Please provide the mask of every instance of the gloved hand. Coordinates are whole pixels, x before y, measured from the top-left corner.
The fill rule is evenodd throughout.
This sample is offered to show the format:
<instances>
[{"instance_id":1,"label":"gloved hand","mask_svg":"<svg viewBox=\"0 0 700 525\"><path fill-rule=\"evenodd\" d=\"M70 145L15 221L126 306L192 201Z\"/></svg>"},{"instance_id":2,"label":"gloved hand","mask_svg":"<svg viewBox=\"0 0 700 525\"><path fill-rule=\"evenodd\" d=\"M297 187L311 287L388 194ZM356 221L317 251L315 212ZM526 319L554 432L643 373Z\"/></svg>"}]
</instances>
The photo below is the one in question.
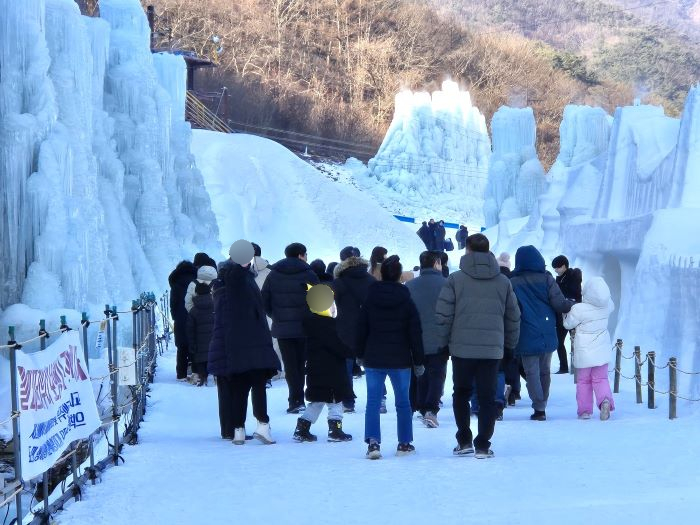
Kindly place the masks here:
<instances>
[{"instance_id":1,"label":"gloved hand","mask_svg":"<svg viewBox=\"0 0 700 525\"><path fill-rule=\"evenodd\" d=\"M419 377L423 375L425 371L425 367L422 365L415 365L413 368L415 376L418 377Z\"/></svg>"},{"instance_id":2,"label":"gloved hand","mask_svg":"<svg viewBox=\"0 0 700 525\"><path fill-rule=\"evenodd\" d=\"M356 358L355 361L358 366L363 367L364 367L364 359L360 358Z\"/></svg>"}]
</instances>

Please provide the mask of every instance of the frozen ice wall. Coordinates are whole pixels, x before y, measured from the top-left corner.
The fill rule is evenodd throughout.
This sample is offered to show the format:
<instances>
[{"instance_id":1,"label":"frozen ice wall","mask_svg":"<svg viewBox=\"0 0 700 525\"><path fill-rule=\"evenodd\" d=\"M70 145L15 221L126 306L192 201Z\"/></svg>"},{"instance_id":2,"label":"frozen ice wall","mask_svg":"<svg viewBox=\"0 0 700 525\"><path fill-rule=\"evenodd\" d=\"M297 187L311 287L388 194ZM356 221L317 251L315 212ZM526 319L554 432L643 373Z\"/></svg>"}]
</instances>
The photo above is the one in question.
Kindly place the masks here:
<instances>
[{"instance_id":1,"label":"frozen ice wall","mask_svg":"<svg viewBox=\"0 0 700 525\"><path fill-rule=\"evenodd\" d=\"M490 163L483 210L486 227L491 227L501 222L529 215L535 208L538 198L544 189L545 178L543 168L536 155L536 127L534 114L531 108L514 108L503 106L494 114L492 121L493 152Z\"/></svg>"},{"instance_id":2,"label":"frozen ice wall","mask_svg":"<svg viewBox=\"0 0 700 525\"><path fill-rule=\"evenodd\" d=\"M394 117L377 155L368 162L369 175L403 196L410 196L418 202L433 198L440 202L440 195L458 197L461 201L460 216L453 219L481 224L481 203L490 157L490 142L484 117L472 103L469 92L460 90L456 82L444 81L441 90L432 93L403 91L396 95ZM435 209L438 214L446 210Z\"/></svg>"},{"instance_id":3,"label":"frozen ice wall","mask_svg":"<svg viewBox=\"0 0 700 525\"><path fill-rule=\"evenodd\" d=\"M149 28L139 0L101 0L101 19L83 18L73 0L31 0L20 2L2 0L0 75L0 196L4 212L0 224L0 248L4 257L0 269L0 309L19 301L43 310L64 307L81 309L134 297L138 290L161 288L177 260L201 249L218 250L218 232L206 191L189 150L190 128L184 120L185 65L182 57L162 56L154 60L149 49Z\"/></svg>"}]
</instances>

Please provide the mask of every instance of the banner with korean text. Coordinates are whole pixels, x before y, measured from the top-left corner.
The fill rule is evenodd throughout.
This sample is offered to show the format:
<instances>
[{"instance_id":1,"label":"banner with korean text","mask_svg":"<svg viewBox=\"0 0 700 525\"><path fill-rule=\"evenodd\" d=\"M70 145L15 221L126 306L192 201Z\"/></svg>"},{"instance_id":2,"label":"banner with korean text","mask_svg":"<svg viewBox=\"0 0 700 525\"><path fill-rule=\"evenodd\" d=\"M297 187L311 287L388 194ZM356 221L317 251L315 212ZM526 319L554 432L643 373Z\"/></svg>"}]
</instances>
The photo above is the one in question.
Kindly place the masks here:
<instances>
[{"instance_id":1,"label":"banner with korean text","mask_svg":"<svg viewBox=\"0 0 700 525\"><path fill-rule=\"evenodd\" d=\"M18 388L22 478L27 481L49 469L59 458L68 445L75 440L86 438L101 425L81 343L79 331L72 330L63 333L56 341L44 350L28 354L17 350L17 382Z\"/></svg>"}]
</instances>

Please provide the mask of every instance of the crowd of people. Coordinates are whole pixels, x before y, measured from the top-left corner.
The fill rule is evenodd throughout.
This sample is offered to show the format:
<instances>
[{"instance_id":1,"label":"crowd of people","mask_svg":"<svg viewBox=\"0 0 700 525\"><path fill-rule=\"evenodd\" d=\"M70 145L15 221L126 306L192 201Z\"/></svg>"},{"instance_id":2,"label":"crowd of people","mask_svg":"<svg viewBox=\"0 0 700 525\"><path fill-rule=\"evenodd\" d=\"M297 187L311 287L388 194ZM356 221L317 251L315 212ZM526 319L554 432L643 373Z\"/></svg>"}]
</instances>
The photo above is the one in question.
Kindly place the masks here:
<instances>
[{"instance_id":1,"label":"crowd of people","mask_svg":"<svg viewBox=\"0 0 700 525\"><path fill-rule=\"evenodd\" d=\"M406 272L400 257L377 245L366 260L357 247L347 246L339 252L339 262L308 261L307 247L297 242L286 246L284 258L272 265L262 258L261 248L252 242L249 261L231 248L231 257L218 265L207 254L197 253L192 261L181 261L170 276L172 314L177 352L177 379L203 387L213 375L217 386L221 437L240 445L253 438L272 445L266 391L273 377L285 378L288 392L288 413L298 416L293 439L300 442L317 441L310 429L327 407L328 441L351 441L342 424L344 414L355 412L353 376L365 373L366 394L364 439L369 460L381 458L381 414L386 412L386 377L393 389L397 419L397 456L413 453L413 418L416 411L425 426L437 429L449 360L452 368L454 416L457 428L454 455L492 458L491 439L506 406L513 406L520 398L522 376L533 408L532 421L546 421L552 356L557 351L560 373L569 372L564 340L568 335L574 343L573 363L578 373L576 396L578 418L590 419L597 405L601 420L607 420L615 407L606 372L611 348L607 324L614 307L608 287L602 278L589 279L582 288L582 273L561 254L551 262L557 278L548 273L543 255L532 245L518 248L512 271L510 254L493 255L487 237L480 233L468 236L465 228L457 243L465 249L457 270L449 272L447 255L440 248L421 252L417 269ZM252 436L246 436L245 425L249 396L257 426ZM469 425L472 413L477 416L476 436ZM439 233L440 224L432 221L426 228Z\"/></svg>"}]
</instances>

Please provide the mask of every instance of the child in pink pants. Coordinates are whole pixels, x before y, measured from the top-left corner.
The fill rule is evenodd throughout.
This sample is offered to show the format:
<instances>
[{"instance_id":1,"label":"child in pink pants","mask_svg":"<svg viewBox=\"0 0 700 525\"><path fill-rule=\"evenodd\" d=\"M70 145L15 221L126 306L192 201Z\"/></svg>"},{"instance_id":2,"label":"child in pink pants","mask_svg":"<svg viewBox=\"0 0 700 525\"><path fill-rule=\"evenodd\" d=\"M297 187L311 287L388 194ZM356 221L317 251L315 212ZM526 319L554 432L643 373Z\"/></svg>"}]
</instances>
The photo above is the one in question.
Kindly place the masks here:
<instances>
[{"instance_id":1,"label":"child in pink pants","mask_svg":"<svg viewBox=\"0 0 700 525\"><path fill-rule=\"evenodd\" d=\"M614 409L614 403L608 377L608 366L612 349L610 335L607 328L609 316L615 309L608 286L602 278L596 277L586 282L583 289L583 302L574 305L569 313L564 315L564 327L570 330L575 330L573 363L577 371L576 395L579 419L590 419L593 412L593 394L600 410L600 420L607 420Z\"/></svg>"}]
</instances>

